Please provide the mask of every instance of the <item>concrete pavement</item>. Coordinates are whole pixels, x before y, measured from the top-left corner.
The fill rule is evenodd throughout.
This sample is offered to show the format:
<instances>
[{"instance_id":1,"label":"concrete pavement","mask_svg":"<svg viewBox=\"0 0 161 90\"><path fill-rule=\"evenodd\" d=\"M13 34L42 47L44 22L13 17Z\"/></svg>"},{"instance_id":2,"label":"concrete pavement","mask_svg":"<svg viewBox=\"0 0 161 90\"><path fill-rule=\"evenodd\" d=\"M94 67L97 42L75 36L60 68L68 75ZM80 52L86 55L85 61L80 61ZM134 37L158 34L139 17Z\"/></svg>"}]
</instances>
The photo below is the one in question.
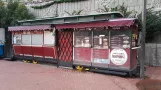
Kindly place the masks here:
<instances>
[{"instance_id":1,"label":"concrete pavement","mask_svg":"<svg viewBox=\"0 0 161 90\"><path fill-rule=\"evenodd\" d=\"M72 70L57 68L55 66L47 65L35 64L37 65L30 63L26 63L18 61L12 61L0 60L0 90L138 90L135 84L140 80L137 78L129 78L116 76L99 74L95 73L87 72L80 72ZM152 78L153 77L158 79L160 78L159 74L158 76L154 76L150 74ZM150 70L148 71L151 71L151 67ZM161 69L158 70L161 71Z\"/></svg>"}]
</instances>

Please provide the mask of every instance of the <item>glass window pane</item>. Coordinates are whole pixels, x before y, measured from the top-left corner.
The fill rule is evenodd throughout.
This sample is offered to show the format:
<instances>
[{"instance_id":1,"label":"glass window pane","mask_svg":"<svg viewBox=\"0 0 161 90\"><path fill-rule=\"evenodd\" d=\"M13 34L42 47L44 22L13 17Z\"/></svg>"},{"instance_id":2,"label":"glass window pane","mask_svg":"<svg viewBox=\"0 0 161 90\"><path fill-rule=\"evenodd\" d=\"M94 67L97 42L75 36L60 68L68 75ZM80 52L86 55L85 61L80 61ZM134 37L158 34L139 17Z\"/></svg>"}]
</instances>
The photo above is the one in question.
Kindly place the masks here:
<instances>
[{"instance_id":1,"label":"glass window pane","mask_svg":"<svg viewBox=\"0 0 161 90\"><path fill-rule=\"evenodd\" d=\"M31 45L31 35L29 35L25 34L27 35L22 35L22 44L25 45Z\"/></svg>"},{"instance_id":2,"label":"glass window pane","mask_svg":"<svg viewBox=\"0 0 161 90\"><path fill-rule=\"evenodd\" d=\"M130 36L130 32L132 31L128 30L113 30L112 32L111 30L110 44L111 48L130 48L130 38L131 40Z\"/></svg>"},{"instance_id":3,"label":"glass window pane","mask_svg":"<svg viewBox=\"0 0 161 90\"><path fill-rule=\"evenodd\" d=\"M91 31L76 31L75 34L75 40L74 38L75 47L91 47L92 42L91 35Z\"/></svg>"},{"instance_id":4,"label":"glass window pane","mask_svg":"<svg viewBox=\"0 0 161 90\"><path fill-rule=\"evenodd\" d=\"M109 40L107 39L109 39L108 35L109 37L109 32L106 30L95 30L93 34L94 46L94 48L97 48L102 49L100 48L104 49L108 49L108 44Z\"/></svg>"},{"instance_id":5,"label":"glass window pane","mask_svg":"<svg viewBox=\"0 0 161 90\"><path fill-rule=\"evenodd\" d=\"M32 34L32 45L42 45L43 43L43 35L41 34Z\"/></svg>"},{"instance_id":6,"label":"glass window pane","mask_svg":"<svg viewBox=\"0 0 161 90\"><path fill-rule=\"evenodd\" d=\"M53 32L49 31L44 31L44 44L47 45L55 45L55 35L54 37Z\"/></svg>"}]
</instances>

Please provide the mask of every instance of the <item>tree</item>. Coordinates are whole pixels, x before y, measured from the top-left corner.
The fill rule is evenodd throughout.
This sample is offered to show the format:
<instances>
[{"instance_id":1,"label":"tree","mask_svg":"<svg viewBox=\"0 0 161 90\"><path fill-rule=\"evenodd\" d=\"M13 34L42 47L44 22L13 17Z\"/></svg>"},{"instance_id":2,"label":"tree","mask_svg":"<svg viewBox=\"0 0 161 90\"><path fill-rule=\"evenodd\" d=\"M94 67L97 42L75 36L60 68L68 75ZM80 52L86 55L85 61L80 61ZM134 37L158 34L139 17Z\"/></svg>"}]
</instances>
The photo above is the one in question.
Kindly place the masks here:
<instances>
[{"instance_id":1,"label":"tree","mask_svg":"<svg viewBox=\"0 0 161 90\"><path fill-rule=\"evenodd\" d=\"M29 12L27 8L24 4L20 4L20 3L16 1L10 0L7 5L3 5L5 4L1 1L0 2L0 27L7 27L12 25L16 25L17 24L17 20L21 20L32 19L35 17L30 13Z\"/></svg>"},{"instance_id":2,"label":"tree","mask_svg":"<svg viewBox=\"0 0 161 90\"><path fill-rule=\"evenodd\" d=\"M5 56L7 57L11 57L12 55L12 46L11 48L12 44L12 36L11 32L8 32L8 26L13 26L17 24L17 20L21 20L32 19L35 17L31 14L30 14L25 5L21 4L23 5L19 4L19 2L11 0L7 3L9 4L4 5L4 4L1 0L0 3L0 26L1 28L5 28L5 35L6 33L5 37L6 35L5 40L6 40L5 45Z\"/></svg>"},{"instance_id":3,"label":"tree","mask_svg":"<svg viewBox=\"0 0 161 90\"><path fill-rule=\"evenodd\" d=\"M25 5L23 4L19 4L14 13L14 14L16 18L16 20L22 20L33 19L35 17L30 13L29 12Z\"/></svg>"},{"instance_id":4,"label":"tree","mask_svg":"<svg viewBox=\"0 0 161 90\"><path fill-rule=\"evenodd\" d=\"M154 11L152 9L148 9L147 11L147 15L146 19L147 17L146 22L146 42L151 42L156 34L159 32L161 32L161 16L160 12Z\"/></svg>"},{"instance_id":5,"label":"tree","mask_svg":"<svg viewBox=\"0 0 161 90\"><path fill-rule=\"evenodd\" d=\"M6 10L3 2L1 0L0 2L0 27L2 28L5 24L5 17L3 16L6 16L7 12L6 14Z\"/></svg>"}]
</instances>

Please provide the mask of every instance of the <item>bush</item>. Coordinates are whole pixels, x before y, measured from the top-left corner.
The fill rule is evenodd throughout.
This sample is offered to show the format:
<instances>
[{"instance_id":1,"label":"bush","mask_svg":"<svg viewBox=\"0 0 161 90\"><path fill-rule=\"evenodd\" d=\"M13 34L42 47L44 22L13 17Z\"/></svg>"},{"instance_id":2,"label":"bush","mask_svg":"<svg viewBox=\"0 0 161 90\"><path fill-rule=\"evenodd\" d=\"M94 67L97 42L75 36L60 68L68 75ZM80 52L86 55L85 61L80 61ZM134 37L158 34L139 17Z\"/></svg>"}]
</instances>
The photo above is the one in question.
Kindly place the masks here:
<instances>
[{"instance_id":1,"label":"bush","mask_svg":"<svg viewBox=\"0 0 161 90\"><path fill-rule=\"evenodd\" d=\"M153 8L149 8L151 9L147 9L146 24L146 42L152 42L152 41L158 32L161 32L161 15L159 11L153 11ZM140 22L141 20L141 13L139 16Z\"/></svg>"}]
</instances>

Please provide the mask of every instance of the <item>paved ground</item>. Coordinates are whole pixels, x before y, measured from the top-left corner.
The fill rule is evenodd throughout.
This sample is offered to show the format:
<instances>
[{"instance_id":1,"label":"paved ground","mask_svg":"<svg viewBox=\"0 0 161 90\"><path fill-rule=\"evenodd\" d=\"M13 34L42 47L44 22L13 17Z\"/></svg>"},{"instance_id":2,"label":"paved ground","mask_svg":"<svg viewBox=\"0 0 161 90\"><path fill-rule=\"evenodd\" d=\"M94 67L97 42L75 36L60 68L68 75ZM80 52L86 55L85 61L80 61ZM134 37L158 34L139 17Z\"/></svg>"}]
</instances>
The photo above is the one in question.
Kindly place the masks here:
<instances>
[{"instance_id":1,"label":"paved ground","mask_svg":"<svg viewBox=\"0 0 161 90\"><path fill-rule=\"evenodd\" d=\"M13 61L15 62L10 61L0 60L0 90L138 90L135 85L139 80L140 79L134 78L128 78L116 76L107 75L91 73L89 72L80 72L72 70L68 70L59 68L57 68L54 66L47 65L43 65L37 64L37 65L29 63L25 63L18 61ZM161 68L156 68L155 72L153 69L154 68L148 68L148 70L146 74L154 79L161 79ZM152 71L155 74L151 74Z\"/></svg>"}]
</instances>

